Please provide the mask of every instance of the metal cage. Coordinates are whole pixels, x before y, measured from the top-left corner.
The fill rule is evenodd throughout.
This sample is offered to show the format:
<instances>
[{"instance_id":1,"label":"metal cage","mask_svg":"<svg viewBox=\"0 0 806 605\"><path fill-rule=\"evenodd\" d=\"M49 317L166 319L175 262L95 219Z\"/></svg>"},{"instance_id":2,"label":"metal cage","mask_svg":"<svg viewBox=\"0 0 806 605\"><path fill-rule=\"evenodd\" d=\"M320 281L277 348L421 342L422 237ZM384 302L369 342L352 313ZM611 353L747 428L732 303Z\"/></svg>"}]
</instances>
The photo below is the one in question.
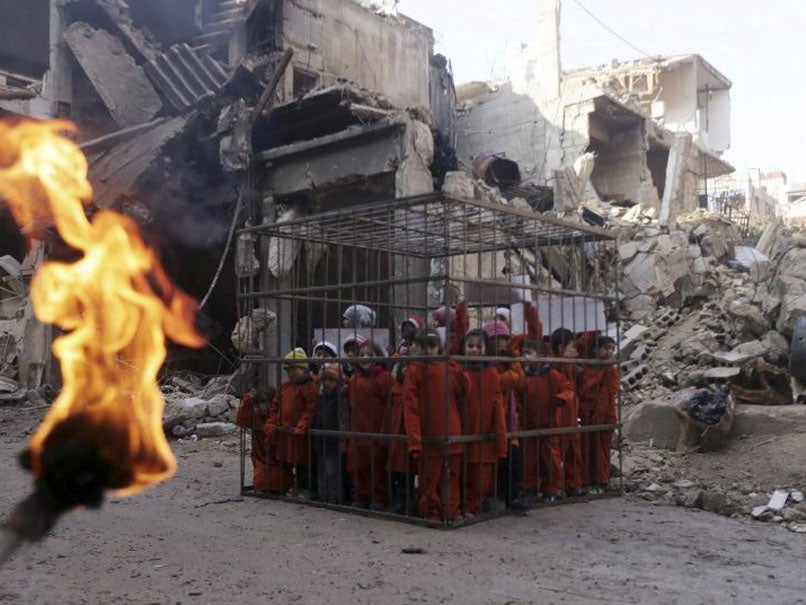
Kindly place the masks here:
<instances>
[{"instance_id":1,"label":"metal cage","mask_svg":"<svg viewBox=\"0 0 806 605\"><path fill-rule=\"evenodd\" d=\"M361 205L305 216L289 208L272 223L240 230L239 255L253 255L254 272L239 279L239 311L249 329L243 332L242 361L251 371L250 409L238 415L242 430L242 493L299 500L310 504L452 528L521 508L621 492L621 481L610 477L611 458L620 465L620 439L612 439L620 420L620 399L617 395L618 357L596 359L597 350L607 348L607 334L618 344L618 259L614 235L602 229L564 221L510 205L433 194ZM560 348L570 355L571 344L584 349L577 358L560 356ZM373 310L352 312L355 322L343 321L356 304ZM307 358L288 356L296 347L303 349Z\"/></svg>"}]
</instances>

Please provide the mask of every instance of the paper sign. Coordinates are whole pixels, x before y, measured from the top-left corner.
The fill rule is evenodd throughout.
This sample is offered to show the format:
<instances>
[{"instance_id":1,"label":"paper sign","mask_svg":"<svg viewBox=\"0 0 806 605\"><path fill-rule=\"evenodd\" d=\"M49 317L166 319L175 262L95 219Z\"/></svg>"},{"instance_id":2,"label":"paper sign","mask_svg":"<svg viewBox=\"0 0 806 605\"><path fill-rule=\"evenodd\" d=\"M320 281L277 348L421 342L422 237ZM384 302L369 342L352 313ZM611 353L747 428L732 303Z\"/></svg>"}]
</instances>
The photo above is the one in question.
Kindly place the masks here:
<instances>
[{"instance_id":1,"label":"paper sign","mask_svg":"<svg viewBox=\"0 0 806 605\"><path fill-rule=\"evenodd\" d=\"M532 301L532 291L517 286L531 283L529 275L513 275L509 281L502 280L495 284L482 284L469 282L466 286L466 299L469 304L475 306L499 306Z\"/></svg>"},{"instance_id":2,"label":"paper sign","mask_svg":"<svg viewBox=\"0 0 806 605\"><path fill-rule=\"evenodd\" d=\"M605 306L602 300L583 297L573 297L551 296L553 297L538 300L537 305L539 316L544 328L544 334L550 335L556 329L562 327L576 333L588 331L604 330L608 328L605 317Z\"/></svg>"}]
</instances>

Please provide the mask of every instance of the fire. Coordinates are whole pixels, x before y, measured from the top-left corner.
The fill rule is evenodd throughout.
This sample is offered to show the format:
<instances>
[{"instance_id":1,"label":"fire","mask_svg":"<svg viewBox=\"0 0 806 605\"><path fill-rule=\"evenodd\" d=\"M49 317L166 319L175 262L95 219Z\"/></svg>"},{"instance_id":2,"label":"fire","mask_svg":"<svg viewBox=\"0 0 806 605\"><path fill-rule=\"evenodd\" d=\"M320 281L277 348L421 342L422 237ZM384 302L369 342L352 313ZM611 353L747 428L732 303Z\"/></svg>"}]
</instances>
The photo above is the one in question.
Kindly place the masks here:
<instances>
[{"instance_id":1,"label":"fire","mask_svg":"<svg viewBox=\"0 0 806 605\"><path fill-rule=\"evenodd\" d=\"M76 419L88 432L102 436L100 456L116 466L116 479L105 486L127 495L173 475L177 464L162 430L163 399L155 378L166 356L165 337L187 346L203 346L203 340L193 327L197 304L169 281L154 252L145 245L135 223L127 217L110 211L98 211L90 222L83 209L93 196L87 177L87 161L75 143L65 134L75 134L75 126L67 121L0 123L0 192L23 231L29 234L54 224L63 240L82 254L74 263L47 262L32 280L31 294L37 319L66 331L52 346L61 365L63 388L29 444L31 468L38 477L42 468L43 446L54 429Z\"/></svg>"}]
</instances>

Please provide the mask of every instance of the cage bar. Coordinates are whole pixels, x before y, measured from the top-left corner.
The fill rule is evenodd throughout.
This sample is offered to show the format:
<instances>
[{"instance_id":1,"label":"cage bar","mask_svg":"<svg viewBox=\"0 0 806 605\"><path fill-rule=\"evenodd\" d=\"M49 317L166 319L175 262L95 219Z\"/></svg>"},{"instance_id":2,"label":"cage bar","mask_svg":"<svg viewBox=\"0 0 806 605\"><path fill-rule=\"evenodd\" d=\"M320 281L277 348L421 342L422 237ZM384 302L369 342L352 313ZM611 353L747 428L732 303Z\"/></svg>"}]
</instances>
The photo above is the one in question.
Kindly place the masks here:
<instances>
[{"instance_id":1,"label":"cage bar","mask_svg":"<svg viewBox=\"0 0 806 605\"><path fill-rule=\"evenodd\" d=\"M484 520L515 510L621 493L620 473L611 474L611 458L620 462L618 375L618 256L611 232L503 204L455 198L437 193L354 206L308 216L293 208L277 211L273 221L241 230L239 236L260 261L260 272L239 279L239 312L248 329L240 351L251 381L248 400L260 404L241 426L253 439L242 438L241 490L245 493L447 528ZM246 459L251 457L254 474L251 482Z\"/></svg>"}]
</instances>

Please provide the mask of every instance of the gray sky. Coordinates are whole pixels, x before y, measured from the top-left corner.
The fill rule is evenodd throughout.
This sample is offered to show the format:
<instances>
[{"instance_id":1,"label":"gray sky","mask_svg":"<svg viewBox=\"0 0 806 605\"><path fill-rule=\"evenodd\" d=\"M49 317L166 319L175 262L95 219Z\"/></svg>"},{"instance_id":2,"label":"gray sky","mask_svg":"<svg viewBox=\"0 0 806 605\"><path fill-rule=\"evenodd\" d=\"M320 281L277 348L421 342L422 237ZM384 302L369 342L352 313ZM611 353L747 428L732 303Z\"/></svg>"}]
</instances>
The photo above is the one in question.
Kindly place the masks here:
<instances>
[{"instance_id":1,"label":"gray sky","mask_svg":"<svg viewBox=\"0 0 806 605\"><path fill-rule=\"evenodd\" d=\"M739 170L756 166L764 171L785 170L789 183L806 181L806 122L802 116L806 103L803 63L806 59L806 3L800 0L769 0L761 3L744 0L685 0L636 2L632 0L579 0L586 8L633 45L651 55L700 54L734 83L731 91L732 113L732 143L724 157ZM503 77L506 48L529 41L536 27L538 0L400 0L399 11L433 28L438 50L451 59L457 83ZM576 0L562 0L561 57L564 70L607 63L613 58L624 60L644 56L614 36L582 10Z\"/></svg>"}]
</instances>

